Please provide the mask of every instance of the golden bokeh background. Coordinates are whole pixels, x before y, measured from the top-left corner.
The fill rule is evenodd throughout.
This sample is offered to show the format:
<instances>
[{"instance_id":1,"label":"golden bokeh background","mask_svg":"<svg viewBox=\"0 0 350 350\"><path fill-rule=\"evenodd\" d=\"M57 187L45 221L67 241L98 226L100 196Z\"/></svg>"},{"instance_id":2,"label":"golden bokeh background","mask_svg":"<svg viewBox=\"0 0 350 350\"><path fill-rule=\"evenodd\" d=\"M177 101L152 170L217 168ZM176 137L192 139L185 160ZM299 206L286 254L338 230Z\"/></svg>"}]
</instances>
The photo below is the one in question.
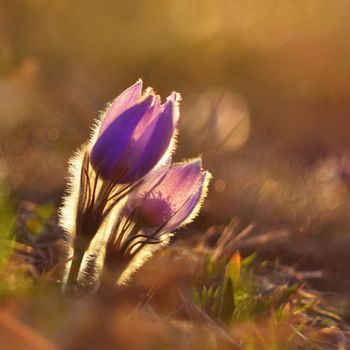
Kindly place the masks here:
<instances>
[{"instance_id":1,"label":"golden bokeh background","mask_svg":"<svg viewBox=\"0 0 350 350\"><path fill-rule=\"evenodd\" d=\"M179 91L183 96L179 144L177 159L203 154L204 166L214 173L209 200L204 210L211 222L225 222L234 215L256 221L276 223L293 223L306 228L323 218L322 224L348 221L349 198L350 92L350 2L345 0L328 1L312 0L215 0L154 0L128 1L0 0L0 175L13 193L23 199L59 202L64 185L67 161L72 152L86 139L93 119L108 101L141 77L164 97L173 90Z\"/></svg>"}]
</instances>

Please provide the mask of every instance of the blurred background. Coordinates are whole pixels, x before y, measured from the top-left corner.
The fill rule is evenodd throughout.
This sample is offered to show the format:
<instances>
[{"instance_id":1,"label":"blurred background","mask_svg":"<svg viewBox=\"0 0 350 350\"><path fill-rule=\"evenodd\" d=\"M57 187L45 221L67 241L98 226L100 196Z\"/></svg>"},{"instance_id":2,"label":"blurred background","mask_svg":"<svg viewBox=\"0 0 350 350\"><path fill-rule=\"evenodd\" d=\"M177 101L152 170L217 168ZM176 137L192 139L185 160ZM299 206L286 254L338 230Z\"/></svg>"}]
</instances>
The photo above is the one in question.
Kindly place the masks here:
<instances>
[{"instance_id":1,"label":"blurred background","mask_svg":"<svg viewBox=\"0 0 350 350\"><path fill-rule=\"evenodd\" d=\"M172 315L191 298L178 298L178 285L191 297L193 284L187 283L200 269L195 261L201 249L205 252L229 245L233 250L224 251L228 259L234 251L238 258L257 252L257 270L252 278L257 286L249 295L258 300L270 300L271 290L279 297L281 290L295 281L322 294L323 301L350 323L350 1L346 0L77 0L0 0L0 236L0 302L9 295L8 309L52 340L66 349L109 348L103 345L113 338L118 347L144 349L144 339L153 334L166 342L172 334L175 343L180 339L188 345L177 349L210 348L213 340L186 323L181 325L181 331L173 331ZM174 90L182 94L180 130L175 161L202 155L204 168L214 173L208 194L199 218L178 234L176 243L148 262L125 291L117 289L115 298L62 300L43 283L46 278L55 284L57 279L52 273L63 261L62 231L57 227L56 214L65 187L68 161L73 153L88 137L93 121L110 101L139 78L143 78L145 86L153 86L163 99ZM22 270L23 255L29 260L30 274L40 288L32 296L12 302L10 298L29 287L28 273L16 275L16 265ZM21 332L9 332L0 309L0 338L14 343ZM12 254L7 241L14 231L16 235L16 247L25 255ZM269 333L290 340L288 334L272 327L260 337L263 341ZM289 329L298 334L305 322L298 318ZM132 300L131 305L137 305L135 318L129 318L130 305L120 300ZM328 318L343 321L327 311L327 327L337 329ZM324 324L313 313L307 324ZM190 344L190 336L198 337L197 346ZM262 319L263 328L275 324ZM112 312L112 307L122 309L121 313ZM145 308L138 309L143 297ZM302 306L300 315L304 315L306 306ZM165 345L148 348L172 348ZM283 346L266 347L279 350ZM10 318L8 324L17 324Z\"/></svg>"},{"instance_id":2,"label":"blurred background","mask_svg":"<svg viewBox=\"0 0 350 350\"><path fill-rule=\"evenodd\" d=\"M71 154L87 137L93 120L109 101L141 77L147 86L154 86L163 98L174 89L182 94L180 133L177 160L202 154L205 168L209 168L214 175L209 197L197 226L226 222L235 215L245 222L254 222L264 225L293 225L301 231L349 231L350 144L350 2L345 0L330 1L308 0L250 0L244 1L212 0L83 1L1 0L0 5L0 175L15 198L37 202L55 201L58 205L64 188L67 162Z\"/></svg>"}]
</instances>

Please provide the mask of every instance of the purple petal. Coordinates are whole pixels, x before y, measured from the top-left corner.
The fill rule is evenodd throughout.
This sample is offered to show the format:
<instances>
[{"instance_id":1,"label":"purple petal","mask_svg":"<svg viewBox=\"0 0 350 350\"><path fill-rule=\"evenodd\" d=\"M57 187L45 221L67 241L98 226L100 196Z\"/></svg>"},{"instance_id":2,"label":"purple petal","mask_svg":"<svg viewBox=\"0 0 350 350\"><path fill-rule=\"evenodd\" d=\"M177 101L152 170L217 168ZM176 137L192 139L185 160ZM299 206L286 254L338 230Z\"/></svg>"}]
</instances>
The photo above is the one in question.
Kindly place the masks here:
<instances>
[{"instance_id":1,"label":"purple petal","mask_svg":"<svg viewBox=\"0 0 350 350\"><path fill-rule=\"evenodd\" d=\"M143 99L142 101L126 110L110 123L108 127L98 138L92 149L90 158L91 163L95 170L98 170L101 177L106 179L110 179L115 176L115 173L119 171L122 172L127 170L123 166L119 161L129 143L134 131L141 120L148 112L153 102L154 97L151 95Z\"/></svg>"},{"instance_id":2,"label":"purple petal","mask_svg":"<svg viewBox=\"0 0 350 350\"><path fill-rule=\"evenodd\" d=\"M156 100L153 112L151 116L147 118L146 117L140 122L141 126L133 133L132 140L129 144L122 158L121 162L127 164L130 170L119 182L123 183L131 182L146 175L159 161L166 152L173 136L175 129L173 119L174 106L171 100L165 103L160 112L161 107L157 98Z\"/></svg>"},{"instance_id":3,"label":"purple petal","mask_svg":"<svg viewBox=\"0 0 350 350\"><path fill-rule=\"evenodd\" d=\"M165 230L170 232L182 225L191 214L193 214L195 210L197 212L196 208L198 209L200 205L201 200L204 189L204 187L207 182L207 177L211 175L207 172L202 173L200 181L198 183L198 188L196 192L190 196L184 204L173 216L166 225Z\"/></svg>"},{"instance_id":4,"label":"purple petal","mask_svg":"<svg viewBox=\"0 0 350 350\"><path fill-rule=\"evenodd\" d=\"M160 98L157 94L154 99L154 103L148 114L143 118L142 119L135 130L133 134L133 139L135 143L139 143L141 147L142 146L142 142L145 138L144 134L147 129L152 125L154 125L155 119L158 118L160 112L161 112Z\"/></svg>"},{"instance_id":5,"label":"purple petal","mask_svg":"<svg viewBox=\"0 0 350 350\"><path fill-rule=\"evenodd\" d=\"M142 90L142 86L143 84L141 80L140 80L123 92L117 97L115 99L106 113L103 120L99 130L99 135L101 135L115 119L119 117L124 111L136 104L139 100L141 96Z\"/></svg>"},{"instance_id":6,"label":"purple petal","mask_svg":"<svg viewBox=\"0 0 350 350\"><path fill-rule=\"evenodd\" d=\"M160 225L166 222L185 205L191 195L193 195L198 192L201 175L201 163L199 159L186 164L179 164L171 169L164 175L145 193L140 201L139 217L144 224L152 227L156 221Z\"/></svg>"},{"instance_id":7,"label":"purple petal","mask_svg":"<svg viewBox=\"0 0 350 350\"><path fill-rule=\"evenodd\" d=\"M172 209L168 202L163 198L157 195L149 197L144 198L143 202L139 209L138 216L141 221L145 226L150 227L155 227L160 226L167 222L169 218L172 214Z\"/></svg>"},{"instance_id":8,"label":"purple petal","mask_svg":"<svg viewBox=\"0 0 350 350\"><path fill-rule=\"evenodd\" d=\"M158 162L165 153L168 148L175 130L173 119L174 104L169 102L165 105L163 110L156 119L144 132L139 141L143 146L143 151L135 167L139 171L139 176L143 176L149 172Z\"/></svg>"},{"instance_id":9,"label":"purple petal","mask_svg":"<svg viewBox=\"0 0 350 350\"><path fill-rule=\"evenodd\" d=\"M142 184L141 184L128 196L128 200L125 209L128 216L134 209L140 205L142 198L144 198L146 194L158 185L158 184L166 174L170 167L172 158L169 154L166 159L162 159L156 166L145 178Z\"/></svg>"},{"instance_id":10,"label":"purple petal","mask_svg":"<svg viewBox=\"0 0 350 350\"><path fill-rule=\"evenodd\" d=\"M167 97L167 101L171 101L174 107L173 113L173 117L174 125L176 126L178 122L180 113L179 112L179 102L181 99L181 98L180 94L176 92L172 92L170 96Z\"/></svg>"},{"instance_id":11,"label":"purple petal","mask_svg":"<svg viewBox=\"0 0 350 350\"><path fill-rule=\"evenodd\" d=\"M161 183L157 186L156 190L160 192L164 198L168 198L171 203L173 210L176 211L183 205L190 195L198 190L198 183L200 179L201 175L201 161L198 159L188 163L181 163L175 166L169 170Z\"/></svg>"},{"instance_id":12,"label":"purple petal","mask_svg":"<svg viewBox=\"0 0 350 350\"><path fill-rule=\"evenodd\" d=\"M166 175L169 170L171 163L172 158L170 154L165 158L167 159L162 159L145 177L143 182L131 195L139 198L144 197L144 196L158 185Z\"/></svg>"}]
</instances>

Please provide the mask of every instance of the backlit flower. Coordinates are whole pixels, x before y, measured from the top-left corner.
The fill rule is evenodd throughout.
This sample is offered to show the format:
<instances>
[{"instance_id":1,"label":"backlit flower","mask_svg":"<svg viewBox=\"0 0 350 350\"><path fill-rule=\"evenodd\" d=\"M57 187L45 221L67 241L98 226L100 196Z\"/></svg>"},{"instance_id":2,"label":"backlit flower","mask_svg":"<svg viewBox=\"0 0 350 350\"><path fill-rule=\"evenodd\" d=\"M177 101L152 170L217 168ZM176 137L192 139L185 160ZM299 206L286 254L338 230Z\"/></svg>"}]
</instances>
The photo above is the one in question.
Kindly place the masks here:
<instances>
[{"instance_id":1,"label":"backlit flower","mask_svg":"<svg viewBox=\"0 0 350 350\"><path fill-rule=\"evenodd\" d=\"M187 223L192 220L199 210L201 204L201 200L206 193L208 183L210 179L210 173L206 171L201 171L201 162L199 159L186 163L179 163L163 173L148 181L138 189L136 193L131 196L128 203L128 211L136 209L138 218L144 227L149 228L157 228L162 227L162 231L171 231Z\"/></svg>"},{"instance_id":2,"label":"backlit flower","mask_svg":"<svg viewBox=\"0 0 350 350\"><path fill-rule=\"evenodd\" d=\"M173 93L168 97L165 103L161 104L159 96L154 94L153 89L147 89L142 96L142 84L140 80L116 98L104 116L98 132L98 137L91 151L90 160L93 167L101 178L122 184L139 180L147 174L159 161L168 149L174 135L179 115L178 103L179 94Z\"/></svg>"}]
</instances>

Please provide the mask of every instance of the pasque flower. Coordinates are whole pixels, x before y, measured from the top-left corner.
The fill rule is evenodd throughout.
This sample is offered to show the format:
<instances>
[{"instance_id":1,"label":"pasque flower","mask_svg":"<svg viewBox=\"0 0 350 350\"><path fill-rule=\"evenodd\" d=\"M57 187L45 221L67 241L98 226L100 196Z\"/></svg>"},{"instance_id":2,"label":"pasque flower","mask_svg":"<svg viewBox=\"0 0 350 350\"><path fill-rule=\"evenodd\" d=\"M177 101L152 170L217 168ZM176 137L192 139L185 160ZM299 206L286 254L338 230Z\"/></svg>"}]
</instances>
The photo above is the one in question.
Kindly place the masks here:
<instances>
[{"instance_id":1,"label":"pasque flower","mask_svg":"<svg viewBox=\"0 0 350 350\"><path fill-rule=\"evenodd\" d=\"M192 161L180 163L163 172L159 171L157 175L152 177L137 189L130 197L127 206L129 212L136 211L137 218L142 226L148 229L152 228L159 229L163 232L170 232L192 220L194 216L198 213L202 200L207 191L207 186L211 176L208 171L202 171L200 158Z\"/></svg>"},{"instance_id":2,"label":"pasque flower","mask_svg":"<svg viewBox=\"0 0 350 350\"><path fill-rule=\"evenodd\" d=\"M128 197L127 203L119 219L114 232L110 237L107 247L105 259L105 268L118 284L123 284L129 279L131 274L156 250L170 242L171 233L177 229L192 221L198 213L206 193L211 174L201 169L201 160L197 159L187 162L178 163L170 167L171 159L169 156L147 175L141 185L136 188ZM121 265L124 271L120 274Z\"/></svg>"},{"instance_id":3,"label":"pasque flower","mask_svg":"<svg viewBox=\"0 0 350 350\"><path fill-rule=\"evenodd\" d=\"M106 113L98 131L98 137L91 151L90 160L93 167L101 178L122 184L137 181L147 174L158 162L167 150L174 135L179 115L178 104L179 94L173 93L168 97L165 103L161 104L159 96L154 94L153 90L148 88L142 96L142 82L138 81L115 99Z\"/></svg>"},{"instance_id":4,"label":"pasque flower","mask_svg":"<svg viewBox=\"0 0 350 350\"><path fill-rule=\"evenodd\" d=\"M153 250L168 244L171 232L191 221L199 211L211 174L202 170L200 159L180 163L170 166L179 113L178 103L181 96L174 92L162 104L159 96L150 88L142 92L142 81L138 81L122 93L112 102L95 128L91 139L79 149L70 161L68 186L60 213L60 225L66 232L70 259L67 264L63 287L73 291L84 279L82 272L90 256L97 256L95 265L105 262L104 272L109 269L118 271L114 268L124 262L131 272L131 266L139 266L136 261L142 262Z\"/></svg>"}]
</instances>

